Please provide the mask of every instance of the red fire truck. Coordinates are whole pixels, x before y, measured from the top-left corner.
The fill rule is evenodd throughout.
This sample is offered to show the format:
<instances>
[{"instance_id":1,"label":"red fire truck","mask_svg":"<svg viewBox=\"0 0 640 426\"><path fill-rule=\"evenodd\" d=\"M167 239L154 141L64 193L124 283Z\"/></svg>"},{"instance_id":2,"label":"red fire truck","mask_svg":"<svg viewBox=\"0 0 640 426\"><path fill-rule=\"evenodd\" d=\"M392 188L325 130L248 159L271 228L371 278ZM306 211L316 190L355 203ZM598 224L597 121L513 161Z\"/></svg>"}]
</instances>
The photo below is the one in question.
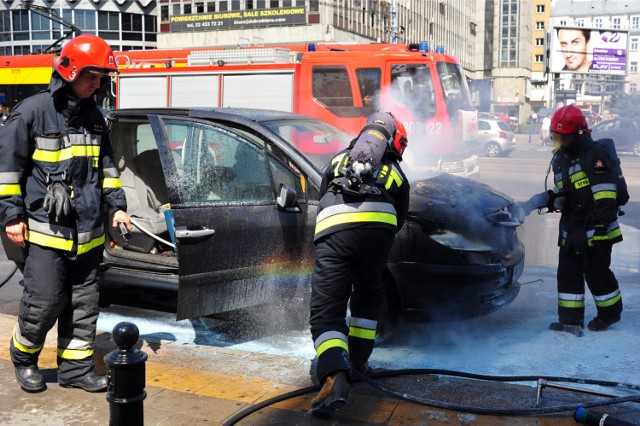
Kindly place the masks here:
<instances>
[{"instance_id":1,"label":"red fire truck","mask_svg":"<svg viewBox=\"0 0 640 426\"><path fill-rule=\"evenodd\" d=\"M410 144L405 159L409 173L415 177L434 171L470 176L478 172L477 112L472 105L466 80L457 59L443 53L429 52L420 45L376 44L315 44L306 46L252 47L240 49L194 49L137 51L117 53L116 59L121 70L116 80L116 107L246 107L283 110L316 117L355 135L363 125L368 115L380 108L391 112L404 122L410 135Z\"/></svg>"},{"instance_id":2,"label":"red fire truck","mask_svg":"<svg viewBox=\"0 0 640 426\"><path fill-rule=\"evenodd\" d=\"M380 108L392 112L406 124L411 142L405 156L405 164L410 178L418 178L435 171L470 176L478 172L477 112L472 105L467 83L458 60L441 52L430 52L423 43L414 45L384 44L328 44L252 47L238 49L210 48L146 50L115 52L120 72L114 81L111 102L102 102L103 107L246 107L283 110L316 117L355 135L363 125L368 115ZM29 55L25 56L0 57L0 75L4 77L0 83L0 94L6 93L6 105L19 94L46 87L54 55Z\"/></svg>"}]
</instances>

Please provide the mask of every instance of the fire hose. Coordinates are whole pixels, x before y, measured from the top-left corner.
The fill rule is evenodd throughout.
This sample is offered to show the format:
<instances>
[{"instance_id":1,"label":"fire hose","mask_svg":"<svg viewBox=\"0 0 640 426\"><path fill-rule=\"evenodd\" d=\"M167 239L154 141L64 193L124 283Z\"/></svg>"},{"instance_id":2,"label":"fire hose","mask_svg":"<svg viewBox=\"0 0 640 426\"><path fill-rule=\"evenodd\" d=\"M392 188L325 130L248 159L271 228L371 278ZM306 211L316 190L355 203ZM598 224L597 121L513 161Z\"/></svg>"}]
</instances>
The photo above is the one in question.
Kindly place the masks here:
<instances>
[{"instance_id":1,"label":"fire hose","mask_svg":"<svg viewBox=\"0 0 640 426\"><path fill-rule=\"evenodd\" d=\"M627 402L640 402L640 393L622 396L612 396L606 399L599 399L578 404L565 404L546 407L503 409L471 406L444 402L417 396L395 390L381 383L377 379L406 375L434 375L460 377L469 379L500 382L517 382L538 381L576 383L606 387L615 387L628 390L640 391L640 386L631 384L599 380L549 376L505 376L483 375L457 371L436 369L402 369L376 372L366 376L356 371L354 373L356 380L364 382L377 389L401 399L427 406L444 409L482 415L515 416L530 416L570 411L576 411L580 408L585 408L619 404ZM240 411L226 421L223 426L231 426L253 413L276 403L320 390L321 385L313 385L274 397Z\"/></svg>"}]
</instances>

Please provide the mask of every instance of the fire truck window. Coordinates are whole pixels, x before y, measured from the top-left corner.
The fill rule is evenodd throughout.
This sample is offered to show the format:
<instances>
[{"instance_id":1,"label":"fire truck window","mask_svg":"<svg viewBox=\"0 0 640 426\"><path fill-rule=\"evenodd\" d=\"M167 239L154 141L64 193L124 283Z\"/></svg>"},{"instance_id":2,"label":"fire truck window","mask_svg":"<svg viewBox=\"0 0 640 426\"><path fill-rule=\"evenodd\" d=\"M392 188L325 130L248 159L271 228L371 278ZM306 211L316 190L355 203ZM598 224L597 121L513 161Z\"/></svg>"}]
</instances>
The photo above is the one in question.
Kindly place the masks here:
<instances>
[{"instance_id":1,"label":"fire truck window","mask_svg":"<svg viewBox=\"0 0 640 426\"><path fill-rule=\"evenodd\" d=\"M448 111L451 117L458 110L469 110L473 109L470 97L470 94L466 80L459 65L453 63L443 62L438 62L436 65L438 72Z\"/></svg>"},{"instance_id":2,"label":"fire truck window","mask_svg":"<svg viewBox=\"0 0 640 426\"><path fill-rule=\"evenodd\" d=\"M353 96L348 74L346 67L331 67L319 66L313 67L312 78L312 93L315 99L324 105L335 114L339 116L344 116L349 113L340 109L347 107L350 112L354 109Z\"/></svg>"},{"instance_id":3,"label":"fire truck window","mask_svg":"<svg viewBox=\"0 0 640 426\"><path fill-rule=\"evenodd\" d=\"M423 118L430 118L434 116L436 111L436 102L433 81L429 66L410 64L394 64L391 68L391 95L394 100L410 109L416 115Z\"/></svg>"},{"instance_id":4,"label":"fire truck window","mask_svg":"<svg viewBox=\"0 0 640 426\"><path fill-rule=\"evenodd\" d=\"M380 93L381 69L377 68L360 68L356 70L356 75L360 92L361 100L363 107L363 116L367 116L378 110L380 101L379 97Z\"/></svg>"}]
</instances>

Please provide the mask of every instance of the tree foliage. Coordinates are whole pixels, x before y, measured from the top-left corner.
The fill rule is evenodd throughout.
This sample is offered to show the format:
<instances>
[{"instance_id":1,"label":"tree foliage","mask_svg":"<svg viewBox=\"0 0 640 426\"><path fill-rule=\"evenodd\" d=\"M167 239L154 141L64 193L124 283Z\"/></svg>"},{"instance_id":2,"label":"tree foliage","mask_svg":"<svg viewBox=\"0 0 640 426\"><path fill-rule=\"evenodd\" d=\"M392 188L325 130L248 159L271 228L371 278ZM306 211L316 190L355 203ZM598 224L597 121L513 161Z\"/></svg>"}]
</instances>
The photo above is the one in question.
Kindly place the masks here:
<instances>
[{"instance_id":1,"label":"tree foliage","mask_svg":"<svg viewBox=\"0 0 640 426\"><path fill-rule=\"evenodd\" d=\"M632 93L620 93L612 95L611 99L610 110L613 113L621 117L640 117L640 92L634 92Z\"/></svg>"}]
</instances>

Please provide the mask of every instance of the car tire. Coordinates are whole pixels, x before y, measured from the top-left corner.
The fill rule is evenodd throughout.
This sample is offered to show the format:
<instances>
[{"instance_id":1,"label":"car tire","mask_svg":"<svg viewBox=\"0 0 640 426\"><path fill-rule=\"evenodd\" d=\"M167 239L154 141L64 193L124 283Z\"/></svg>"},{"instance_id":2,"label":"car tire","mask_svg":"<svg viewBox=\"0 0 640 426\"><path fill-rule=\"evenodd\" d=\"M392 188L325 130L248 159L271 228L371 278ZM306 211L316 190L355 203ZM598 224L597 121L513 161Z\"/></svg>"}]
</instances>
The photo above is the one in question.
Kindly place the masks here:
<instances>
[{"instance_id":1,"label":"car tire","mask_svg":"<svg viewBox=\"0 0 640 426\"><path fill-rule=\"evenodd\" d=\"M633 154L636 156L640 157L640 140L639 140L635 142L634 141L632 148Z\"/></svg>"},{"instance_id":2,"label":"car tire","mask_svg":"<svg viewBox=\"0 0 640 426\"><path fill-rule=\"evenodd\" d=\"M501 155L502 151L499 144L498 144L494 142L489 142L485 147L485 155L488 157L497 157Z\"/></svg>"}]
</instances>

